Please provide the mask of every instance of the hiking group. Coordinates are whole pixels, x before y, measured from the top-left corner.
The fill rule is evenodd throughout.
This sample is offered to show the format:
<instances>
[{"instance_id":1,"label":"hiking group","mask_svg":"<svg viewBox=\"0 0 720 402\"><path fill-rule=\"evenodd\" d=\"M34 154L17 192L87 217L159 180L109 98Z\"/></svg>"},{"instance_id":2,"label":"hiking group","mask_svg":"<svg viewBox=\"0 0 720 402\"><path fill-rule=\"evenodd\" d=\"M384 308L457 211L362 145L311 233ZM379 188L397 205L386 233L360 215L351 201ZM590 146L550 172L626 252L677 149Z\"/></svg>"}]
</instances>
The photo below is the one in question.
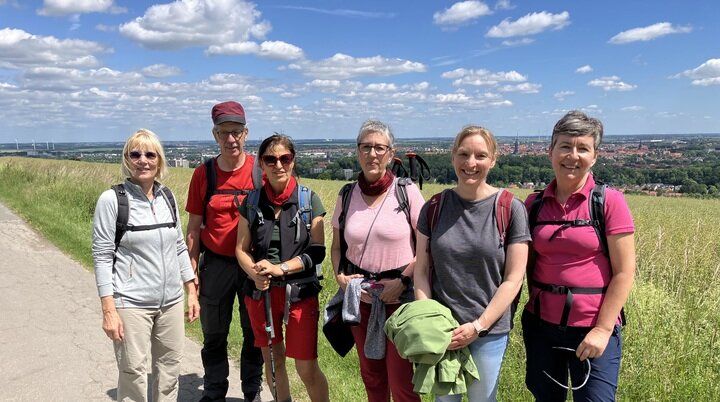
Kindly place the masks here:
<instances>
[{"instance_id":1,"label":"hiking group","mask_svg":"<svg viewBox=\"0 0 720 402\"><path fill-rule=\"evenodd\" d=\"M344 357L356 345L361 375L368 401L420 401L423 394L433 394L437 401L495 401L502 364L525 276L530 296L520 318L526 354L525 385L537 401L565 401L570 391L575 401L615 401L622 348L623 307L632 286L635 271L634 222L622 193L595 180L591 173L603 135L602 122L573 110L555 124L548 153L556 177L544 190L530 195L524 204L507 191L490 185L486 179L496 163L497 143L491 131L478 126L465 126L452 145L452 164L458 184L425 201L419 189L424 176L411 165L408 179L395 166L395 137L386 123L367 119L358 131L356 152L360 170L357 181L343 186L334 204L330 258L339 290L321 311L321 265L326 256L324 218L327 213L318 195L299 182L295 170L296 150L291 138L277 133L263 140L255 157L244 150L248 132L244 107L230 100L212 107L213 136L221 152L196 168L190 182L186 207L189 217L184 239L174 194L160 182L167 170L162 144L150 130L140 129L129 138L123 148L122 171L126 181L104 192L98 200L93 221L93 259L103 315L102 329L113 342L119 373L117 395L119 401L165 401L177 401L179 373L184 341L184 298L189 322L200 318L203 335L203 401L225 401L229 385L228 336L237 297L243 340L239 366L244 401L259 401L263 371L275 401L292 401L285 358L294 358L296 371L312 401L329 401L329 385L318 361L319 313L324 312L322 332L336 352Z\"/></svg>"}]
</instances>

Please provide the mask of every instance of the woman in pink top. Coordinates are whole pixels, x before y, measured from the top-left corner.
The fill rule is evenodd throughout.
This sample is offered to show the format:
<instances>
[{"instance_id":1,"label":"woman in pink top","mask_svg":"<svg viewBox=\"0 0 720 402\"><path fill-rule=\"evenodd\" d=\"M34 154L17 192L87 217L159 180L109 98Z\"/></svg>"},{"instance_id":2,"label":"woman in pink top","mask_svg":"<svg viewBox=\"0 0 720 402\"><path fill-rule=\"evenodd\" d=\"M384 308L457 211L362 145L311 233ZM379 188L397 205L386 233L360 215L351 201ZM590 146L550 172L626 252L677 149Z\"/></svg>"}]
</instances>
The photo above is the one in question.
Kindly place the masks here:
<instances>
[{"instance_id":1,"label":"woman in pink top","mask_svg":"<svg viewBox=\"0 0 720 402\"><path fill-rule=\"evenodd\" d=\"M602 122L577 111L571 111L557 122L553 130L549 154L556 179L541 193L532 194L526 201L532 234L532 253L528 269L529 299L522 317L523 335L527 354L526 385L538 401L565 401L568 393L568 371L571 382L574 401L615 401L622 347L620 329L622 308L626 301L634 280L635 266L634 227L631 214L621 192L610 188L605 188L603 210L604 220L591 219L590 204L596 184L590 171L596 160L603 133Z\"/></svg>"},{"instance_id":2,"label":"woman in pink top","mask_svg":"<svg viewBox=\"0 0 720 402\"><path fill-rule=\"evenodd\" d=\"M358 160L362 171L348 194L347 210L343 212L343 194L338 197L332 221L333 228L332 261L338 284L344 290L353 278L364 278L363 288L371 288L361 291L360 312L360 323L351 328L359 356L361 373L370 402L387 402L391 395L395 402L420 401L419 396L413 392L412 376L413 372L412 364L400 357L392 342L386 341L381 325L379 331L368 330L374 297L376 306L380 301L386 313L381 317L374 317L382 321L396 310L401 303L413 300L412 277L415 261L413 236L419 212L425 202L418 188L410 182L405 186L409 205L407 210L400 208L398 180L387 167L394 157L394 137L389 127L380 121L368 120L361 126L357 139ZM384 344L383 351L371 351L366 345L375 346Z\"/></svg>"}]
</instances>

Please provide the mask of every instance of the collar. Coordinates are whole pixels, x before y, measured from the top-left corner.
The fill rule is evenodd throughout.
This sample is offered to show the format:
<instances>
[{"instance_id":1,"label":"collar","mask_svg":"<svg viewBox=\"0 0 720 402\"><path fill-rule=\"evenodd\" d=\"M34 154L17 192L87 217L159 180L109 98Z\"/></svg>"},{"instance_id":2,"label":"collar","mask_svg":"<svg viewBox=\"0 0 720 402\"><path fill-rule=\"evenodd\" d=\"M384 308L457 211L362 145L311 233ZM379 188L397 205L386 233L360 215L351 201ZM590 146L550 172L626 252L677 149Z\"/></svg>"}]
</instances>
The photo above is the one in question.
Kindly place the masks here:
<instances>
[{"instance_id":1,"label":"collar","mask_svg":"<svg viewBox=\"0 0 720 402\"><path fill-rule=\"evenodd\" d=\"M594 178L592 174L588 174L586 182L582 188L571 195L572 197L577 195L588 199L592 191L595 186L595 182ZM553 179L551 183L547 187L543 193L543 199L550 198L556 198L556 194L557 180Z\"/></svg>"}]
</instances>

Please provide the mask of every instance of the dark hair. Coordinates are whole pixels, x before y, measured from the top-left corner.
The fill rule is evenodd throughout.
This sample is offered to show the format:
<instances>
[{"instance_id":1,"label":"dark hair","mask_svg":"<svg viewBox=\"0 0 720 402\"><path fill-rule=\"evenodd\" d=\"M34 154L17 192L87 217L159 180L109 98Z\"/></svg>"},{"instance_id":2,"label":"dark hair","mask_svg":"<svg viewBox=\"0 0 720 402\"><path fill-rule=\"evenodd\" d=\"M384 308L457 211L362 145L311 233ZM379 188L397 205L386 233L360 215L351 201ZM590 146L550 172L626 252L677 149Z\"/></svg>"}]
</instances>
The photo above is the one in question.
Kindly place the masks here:
<instances>
[{"instance_id":1,"label":"dark hair","mask_svg":"<svg viewBox=\"0 0 720 402\"><path fill-rule=\"evenodd\" d=\"M603 135L603 125L598 119L589 117L584 113L576 110L572 110L562 117L555 125L553 129L551 141L551 149L557 141L557 136L562 135L568 135L574 137L589 136L593 138L595 151L597 151L602 141Z\"/></svg>"},{"instance_id":2,"label":"dark hair","mask_svg":"<svg viewBox=\"0 0 720 402\"><path fill-rule=\"evenodd\" d=\"M272 136L265 138L259 146L257 155L258 163L261 163L262 156L269 150L273 149L277 146L282 146L286 148L295 158L296 152L293 141L289 136L275 132ZM291 173L293 176L298 177L295 167L293 167L293 171Z\"/></svg>"}]
</instances>

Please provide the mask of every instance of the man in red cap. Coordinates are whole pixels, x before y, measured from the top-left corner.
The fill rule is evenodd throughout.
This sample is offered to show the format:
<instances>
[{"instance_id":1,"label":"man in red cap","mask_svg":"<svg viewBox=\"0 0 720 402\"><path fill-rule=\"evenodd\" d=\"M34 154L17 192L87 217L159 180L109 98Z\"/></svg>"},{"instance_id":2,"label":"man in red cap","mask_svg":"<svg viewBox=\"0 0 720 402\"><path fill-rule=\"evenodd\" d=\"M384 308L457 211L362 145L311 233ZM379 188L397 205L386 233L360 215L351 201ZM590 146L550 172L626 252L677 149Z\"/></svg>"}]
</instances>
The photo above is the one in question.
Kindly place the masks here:
<instances>
[{"instance_id":1,"label":"man in red cap","mask_svg":"<svg viewBox=\"0 0 720 402\"><path fill-rule=\"evenodd\" d=\"M227 351L227 342L235 298L239 299L239 313L243 335L243 341L240 363L242 391L246 402L259 400L262 377L263 358L260 349L254 346L254 338L244 300L243 284L248 276L239 266L235 256L235 248L239 213L237 208L250 190L261 185L260 175L253 176L254 158L243 151L248 134L244 110L241 104L233 101L218 103L212 108L213 136L220 149L220 154L197 167L194 172L189 187L186 210L189 214L187 241L191 262L198 279L204 342L201 354L204 370L204 388L201 402L224 401L228 388L229 365Z\"/></svg>"}]
</instances>

